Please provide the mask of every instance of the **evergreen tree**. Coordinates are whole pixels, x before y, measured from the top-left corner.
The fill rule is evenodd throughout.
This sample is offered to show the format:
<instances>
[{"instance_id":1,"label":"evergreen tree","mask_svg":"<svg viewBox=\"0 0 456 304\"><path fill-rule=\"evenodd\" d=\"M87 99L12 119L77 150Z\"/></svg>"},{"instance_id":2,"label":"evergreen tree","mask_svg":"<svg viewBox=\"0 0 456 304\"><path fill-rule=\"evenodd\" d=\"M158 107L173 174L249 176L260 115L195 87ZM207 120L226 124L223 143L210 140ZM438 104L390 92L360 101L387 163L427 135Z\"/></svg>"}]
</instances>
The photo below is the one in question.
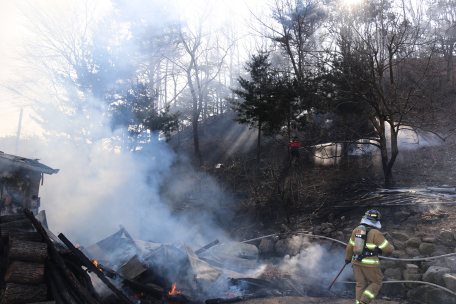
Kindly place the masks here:
<instances>
[{"instance_id":1,"label":"evergreen tree","mask_svg":"<svg viewBox=\"0 0 456 304\"><path fill-rule=\"evenodd\" d=\"M250 76L250 80L239 76L238 81L241 89L231 89L239 98L232 99L232 109L239 115L234 120L242 124L246 124L251 128L258 128L257 155L257 161L259 161L261 148L261 133L264 132L272 134L276 133L282 124L281 115L277 112L280 111L280 98L278 98L278 87L269 63L267 53L260 53L252 56L251 60L247 63L245 68Z\"/></svg>"}]
</instances>

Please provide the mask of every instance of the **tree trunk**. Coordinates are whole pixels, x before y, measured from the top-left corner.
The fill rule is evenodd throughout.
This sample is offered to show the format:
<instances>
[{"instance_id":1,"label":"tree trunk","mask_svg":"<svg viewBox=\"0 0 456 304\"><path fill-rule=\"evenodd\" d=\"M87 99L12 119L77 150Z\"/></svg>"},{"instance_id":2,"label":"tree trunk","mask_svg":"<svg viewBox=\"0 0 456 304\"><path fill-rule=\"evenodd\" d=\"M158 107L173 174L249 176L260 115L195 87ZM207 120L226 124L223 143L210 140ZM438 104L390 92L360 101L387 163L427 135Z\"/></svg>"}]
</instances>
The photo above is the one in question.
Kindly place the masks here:
<instances>
[{"instance_id":1,"label":"tree trunk","mask_svg":"<svg viewBox=\"0 0 456 304\"><path fill-rule=\"evenodd\" d=\"M260 161L261 144L261 122L259 122L258 125L258 133L257 150L257 163L261 162Z\"/></svg>"},{"instance_id":2,"label":"tree trunk","mask_svg":"<svg viewBox=\"0 0 456 304\"><path fill-rule=\"evenodd\" d=\"M8 254L8 260L18 260L32 262L40 263L44 261L48 254L47 245L46 243L33 242L27 241L16 241L10 244Z\"/></svg>"},{"instance_id":3,"label":"tree trunk","mask_svg":"<svg viewBox=\"0 0 456 304\"><path fill-rule=\"evenodd\" d=\"M1 304L15 304L46 301L47 293L47 288L46 284L34 285L28 285L12 283L6 284L6 289L2 298Z\"/></svg>"},{"instance_id":4,"label":"tree trunk","mask_svg":"<svg viewBox=\"0 0 456 304\"><path fill-rule=\"evenodd\" d=\"M385 182L384 187L388 189L394 186L394 182L392 174L392 170L388 169L390 168L390 164L388 156L388 151L387 146L385 126L385 120L379 118L379 123L378 127L376 127L377 134L379 135L380 139L380 150L381 154L382 168L384 175Z\"/></svg>"},{"instance_id":5,"label":"tree trunk","mask_svg":"<svg viewBox=\"0 0 456 304\"><path fill-rule=\"evenodd\" d=\"M191 77L191 70L190 67L187 71L188 84L189 84L190 89L193 101L192 122L193 135L194 147L194 153L195 161L199 164L197 165L201 165L202 161L199 147L198 126L198 120L199 116L198 107L198 100Z\"/></svg>"},{"instance_id":6,"label":"tree trunk","mask_svg":"<svg viewBox=\"0 0 456 304\"><path fill-rule=\"evenodd\" d=\"M37 263L18 261L16 260L11 263L6 272L5 277L5 282L11 283L15 283L35 285L42 283L44 274L44 263Z\"/></svg>"}]
</instances>

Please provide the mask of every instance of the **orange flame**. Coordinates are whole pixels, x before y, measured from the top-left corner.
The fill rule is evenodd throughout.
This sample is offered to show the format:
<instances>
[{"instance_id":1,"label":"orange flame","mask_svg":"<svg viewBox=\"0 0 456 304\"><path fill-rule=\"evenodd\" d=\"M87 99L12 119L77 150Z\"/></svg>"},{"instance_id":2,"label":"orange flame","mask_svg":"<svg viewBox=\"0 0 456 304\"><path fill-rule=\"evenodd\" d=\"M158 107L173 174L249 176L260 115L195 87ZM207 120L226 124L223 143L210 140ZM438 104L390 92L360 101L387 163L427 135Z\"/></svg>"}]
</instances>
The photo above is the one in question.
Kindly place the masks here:
<instances>
[{"instance_id":1,"label":"orange flame","mask_svg":"<svg viewBox=\"0 0 456 304\"><path fill-rule=\"evenodd\" d=\"M78 249L79 249L79 246L81 245L77 244L76 244L75 248Z\"/></svg>"},{"instance_id":2,"label":"orange flame","mask_svg":"<svg viewBox=\"0 0 456 304\"><path fill-rule=\"evenodd\" d=\"M102 270L99 266L98 268L98 263L96 259L95 261L90 259L89 259L101 272Z\"/></svg>"},{"instance_id":3,"label":"orange flame","mask_svg":"<svg viewBox=\"0 0 456 304\"><path fill-rule=\"evenodd\" d=\"M130 298L138 299L140 296L144 296L147 294L143 292L142 293L133 295L130 296Z\"/></svg>"},{"instance_id":4,"label":"orange flame","mask_svg":"<svg viewBox=\"0 0 456 304\"><path fill-rule=\"evenodd\" d=\"M169 295L174 295L179 294L182 292L180 291L176 291L176 283L175 283L173 284L172 285L172 289L169 293Z\"/></svg>"}]
</instances>

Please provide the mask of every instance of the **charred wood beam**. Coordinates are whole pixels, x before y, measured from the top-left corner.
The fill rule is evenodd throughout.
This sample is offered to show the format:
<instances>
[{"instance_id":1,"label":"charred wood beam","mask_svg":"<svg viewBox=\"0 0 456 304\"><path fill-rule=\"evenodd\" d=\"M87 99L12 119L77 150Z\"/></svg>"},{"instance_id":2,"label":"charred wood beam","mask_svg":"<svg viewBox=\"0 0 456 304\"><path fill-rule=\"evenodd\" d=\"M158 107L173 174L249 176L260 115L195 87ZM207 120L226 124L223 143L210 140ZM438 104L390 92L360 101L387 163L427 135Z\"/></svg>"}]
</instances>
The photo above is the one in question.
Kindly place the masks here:
<instances>
[{"instance_id":1,"label":"charred wood beam","mask_svg":"<svg viewBox=\"0 0 456 304\"><path fill-rule=\"evenodd\" d=\"M8 252L8 260L15 260L26 261L30 262L43 263L45 259L48 255L48 247L46 243L33 242L25 241L13 241L10 245Z\"/></svg>"},{"instance_id":2,"label":"charred wood beam","mask_svg":"<svg viewBox=\"0 0 456 304\"><path fill-rule=\"evenodd\" d=\"M16 214L6 215L0 216L0 224L4 224L5 223L17 221L23 220L27 220L26 216L24 214L20 213Z\"/></svg>"},{"instance_id":3,"label":"charred wood beam","mask_svg":"<svg viewBox=\"0 0 456 304\"><path fill-rule=\"evenodd\" d=\"M51 288L51 293L55 301L59 304L64 303L55 283L55 279L53 278L49 275L47 275L47 280L49 284L50 290Z\"/></svg>"},{"instance_id":4,"label":"charred wood beam","mask_svg":"<svg viewBox=\"0 0 456 304\"><path fill-rule=\"evenodd\" d=\"M124 284L138 291L139 292L143 292L152 296L158 299L160 299L164 296L164 291L162 287L155 285L157 287L151 286L151 284L146 285L126 277L103 265L99 264L98 265L108 277L113 278L118 277L122 279Z\"/></svg>"},{"instance_id":5,"label":"charred wood beam","mask_svg":"<svg viewBox=\"0 0 456 304\"><path fill-rule=\"evenodd\" d=\"M9 265L4 278L5 282L36 285L43 283L44 271L44 263L25 262L16 260Z\"/></svg>"},{"instance_id":6,"label":"charred wood beam","mask_svg":"<svg viewBox=\"0 0 456 304\"><path fill-rule=\"evenodd\" d=\"M96 294L93 286L92 281L88 273L82 268L80 264L64 259L65 263L73 268L74 272L76 270L83 280L84 284L83 285L89 292L90 294L96 298Z\"/></svg>"},{"instance_id":7,"label":"charred wood beam","mask_svg":"<svg viewBox=\"0 0 456 304\"><path fill-rule=\"evenodd\" d=\"M80 260L85 267L86 267L96 275L119 297L122 301L128 304L134 304L127 296L123 294L123 292L117 289L105 276L102 271L95 266L84 254L81 250L77 249L61 232L58 237Z\"/></svg>"},{"instance_id":8,"label":"charred wood beam","mask_svg":"<svg viewBox=\"0 0 456 304\"><path fill-rule=\"evenodd\" d=\"M14 241L23 241L36 242L40 242L43 240L42 239L41 235L37 232L11 232L7 238L7 244L10 244Z\"/></svg>"},{"instance_id":9,"label":"charred wood beam","mask_svg":"<svg viewBox=\"0 0 456 304\"><path fill-rule=\"evenodd\" d=\"M25 303L45 301L47 294L47 288L46 284L34 285L30 285L11 283L7 283L5 291L4 291L2 299L0 303L2 304L21 303Z\"/></svg>"},{"instance_id":10,"label":"charred wood beam","mask_svg":"<svg viewBox=\"0 0 456 304\"><path fill-rule=\"evenodd\" d=\"M216 240L195 251L194 253L197 255L198 255L204 252L214 246L218 244L219 242L219 241L217 238Z\"/></svg>"},{"instance_id":11,"label":"charred wood beam","mask_svg":"<svg viewBox=\"0 0 456 304\"><path fill-rule=\"evenodd\" d=\"M30 220L26 219L24 220L16 221L4 223L0 224L0 229L7 228L15 228L20 229L25 231L28 230L33 230L33 226Z\"/></svg>"},{"instance_id":12,"label":"charred wood beam","mask_svg":"<svg viewBox=\"0 0 456 304\"><path fill-rule=\"evenodd\" d=\"M64 284L62 276L59 273L56 267L53 263L46 259L46 268L48 272L48 276L50 277L51 281L51 290L55 300L60 299L61 303L72 304L79 304L70 292L65 284ZM54 288L52 288L55 287L55 291Z\"/></svg>"},{"instance_id":13,"label":"charred wood beam","mask_svg":"<svg viewBox=\"0 0 456 304\"><path fill-rule=\"evenodd\" d=\"M0 228L0 234L2 241L4 241L6 243L10 235L14 233L21 233L25 232L24 230L19 228L3 227L4 228Z\"/></svg>"},{"instance_id":14,"label":"charred wood beam","mask_svg":"<svg viewBox=\"0 0 456 304\"><path fill-rule=\"evenodd\" d=\"M41 224L27 208L23 211L26 216L32 223L35 228L40 234L44 241L48 246L49 251L52 258L57 264L63 273L65 278L69 283L72 289L83 299L85 303L92 304L98 304L98 302L92 297L88 291L84 289L80 283L77 280L74 275L66 266L62 258Z\"/></svg>"}]
</instances>

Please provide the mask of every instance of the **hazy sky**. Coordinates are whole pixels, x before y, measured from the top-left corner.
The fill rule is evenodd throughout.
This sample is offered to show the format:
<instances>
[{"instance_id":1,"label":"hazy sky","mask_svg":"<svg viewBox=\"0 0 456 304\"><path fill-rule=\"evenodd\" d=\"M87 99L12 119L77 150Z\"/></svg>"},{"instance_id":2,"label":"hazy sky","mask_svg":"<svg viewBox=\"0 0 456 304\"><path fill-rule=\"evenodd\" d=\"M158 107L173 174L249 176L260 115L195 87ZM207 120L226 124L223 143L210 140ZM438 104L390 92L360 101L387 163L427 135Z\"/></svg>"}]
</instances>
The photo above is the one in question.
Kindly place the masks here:
<instances>
[{"instance_id":1,"label":"hazy sky","mask_svg":"<svg viewBox=\"0 0 456 304\"><path fill-rule=\"evenodd\" d=\"M21 0L0 0L0 82L4 82L14 76L14 69L18 54L21 48L19 40L27 34L19 7L25 7L30 3L37 4L43 9L55 2L56 0ZM18 125L20 109L24 107L24 113L22 121L21 137L40 133L40 128L30 119L31 109L30 104L22 100L16 95L12 94L0 86L0 137L11 135L16 136ZM214 5L213 15L215 20L222 20L228 16L228 11L233 11L236 22L239 27L243 26L243 20L249 17L249 7L254 9L265 2L258 0L237 0L227 1L209 0L210 5ZM193 15L192 11L195 7L204 5L204 0L188 1L190 0L176 0L176 2L181 3L180 7L184 14ZM102 6L109 7L109 0L98 0ZM61 0L60 4L68 3L73 0Z\"/></svg>"},{"instance_id":2,"label":"hazy sky","mask_svg":"<svg viewBox=\"0 0 456 304\"><path fill-rule=\"evenodd\" d=\"M14 62L11 60L14 54L13 47L17 42L15 38L19 36L21 31L21 22L18 16L18 11L12 0L0 0L0 81L5 81L12 72L13 70ZM15 133L17 129L17 124L19 116L20 107L14 104L14 98L5 90L0 87L0 137L7 135L11 135Z\"/></svg>"}]
</instances>

